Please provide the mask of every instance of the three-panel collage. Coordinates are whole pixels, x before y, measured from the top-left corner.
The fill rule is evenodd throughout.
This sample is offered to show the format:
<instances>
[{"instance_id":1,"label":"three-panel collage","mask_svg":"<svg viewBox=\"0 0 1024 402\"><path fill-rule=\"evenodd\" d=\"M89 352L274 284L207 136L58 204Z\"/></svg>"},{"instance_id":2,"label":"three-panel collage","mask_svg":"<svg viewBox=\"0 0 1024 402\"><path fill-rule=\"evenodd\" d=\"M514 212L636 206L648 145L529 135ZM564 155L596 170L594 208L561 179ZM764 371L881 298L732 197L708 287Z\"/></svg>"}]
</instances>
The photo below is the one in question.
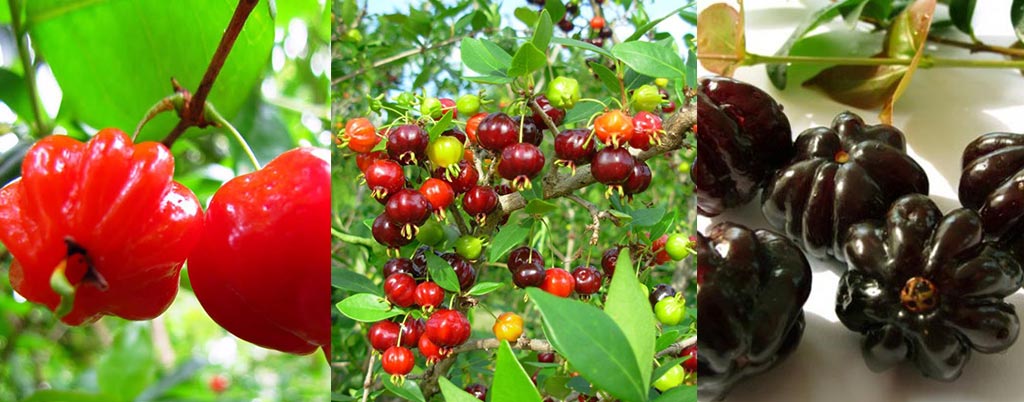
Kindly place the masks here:
<instances>
[{"instance_id":1,"label":"three-panel collage","mask_svg":"<svg viewBox=\"0 0 1024 402\"><path fill-rule=\"evenodd\" d=\"M0 0L0 402L557 402L818 402L1024 402L1024 345L1018 345L1024 281L1024 0Z\"/></svg>"}]
</instances>

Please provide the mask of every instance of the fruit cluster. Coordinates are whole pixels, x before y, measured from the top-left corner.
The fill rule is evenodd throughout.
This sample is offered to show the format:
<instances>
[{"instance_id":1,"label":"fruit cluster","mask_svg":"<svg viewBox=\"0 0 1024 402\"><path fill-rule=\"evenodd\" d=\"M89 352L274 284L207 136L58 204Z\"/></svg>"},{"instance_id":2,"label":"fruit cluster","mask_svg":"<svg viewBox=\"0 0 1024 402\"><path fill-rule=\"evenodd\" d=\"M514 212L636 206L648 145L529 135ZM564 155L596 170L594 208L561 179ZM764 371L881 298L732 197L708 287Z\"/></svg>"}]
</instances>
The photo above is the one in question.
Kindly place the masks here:
<instances>
[{"instance_id":1,"label":"fruit cluster","mask_svg":"<svg viewBox=\"0 0 1024 402\"><path fill-rule=\"evenodd\" d=\"M907 154L904 134L891 125L866 125L861 118L847 111L836 116L831 126L807 129L793 142L781 133L790 126L779 108L764 92L752 86L725 78L704 79L698 100L698 157L693 173L704 215L713 215L751 200L760 190L763 213L769 223L816 258L833 258L846 264L836 299L836 313L847 328L865 335L862 351L869 368L878 372L909 360L926 377L949 382L959 377L972 350L983 354L1004 351L1013 344L1019 334L1019 318L1005 298L1019 289L1024 281L1024 207L1024 134L986 133L965 148L959 192L964 207L943 215L927 195L929 188L926 172ZM709 276L721 251L749 260L767 252L766 238L778 245L790 241L761 230L755 240L739 225L722 222L710 229L727 247L712 247L702 238L698 245L698 275L702 355L698 355L701 394L720 399L743 376L766 370L796 347L803 322L797 319L808 289L789 280L780 290L751 285L767 278L739 280L741 269L731 270L732 280ZM788 257L775 263L747 262L746 269L768 269L773 275L785 272L784 266L805 265L800 249L787 244ZM756 324L734 324L742 315L729 309L754 301L747 312L758 311ZM766 148L790 154L788 159L767 161ZM763 295L773 298L770 303L755 303ZM775 330L759 329L763 325L776 325ZM785 317L779 323L764 317ZM757 356L744 355L746 346ZM764 310L786 311L782 316Z\"/></svg>"}]
</instances>

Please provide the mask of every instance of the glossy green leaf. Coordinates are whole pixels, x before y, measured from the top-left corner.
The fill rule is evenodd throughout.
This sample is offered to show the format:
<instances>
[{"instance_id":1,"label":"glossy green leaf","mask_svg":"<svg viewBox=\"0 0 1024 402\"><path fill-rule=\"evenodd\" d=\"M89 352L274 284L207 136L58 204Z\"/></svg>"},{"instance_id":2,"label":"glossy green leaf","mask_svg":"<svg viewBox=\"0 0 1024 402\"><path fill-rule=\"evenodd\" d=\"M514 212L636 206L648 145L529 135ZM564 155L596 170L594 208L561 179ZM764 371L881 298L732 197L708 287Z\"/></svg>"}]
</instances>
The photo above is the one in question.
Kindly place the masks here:
<instances>
[{"instance_id":1,"label":"glossy green leaf","mask_svg":"<svg viewBox=\"0 0 1024 402\"><path fill-rule=\"evenodd\" d=\"M527 214L534 215L541 215L550 213L558 210L558 206L551 202L545 200L539 199L534 199L529 201L528 202L526 207L524 210Z\"/></svg>"},{"instance_id":2,"label":"glossy green leaf","mask_svg":"<svg viewBox=\"0 0 1024 402\"><path fill-rule=\"evenodd\" d=\"M803 85L821 90L832 99L843 104L865 109L871 109L880 107L895 89L906 70L904 66L835 66L824 70L813 78L805 82Z\"/></svg>"},{"instance_id":3,"label":"glossy green leaf","mask_svg":"<svg viewBox=\"0 0 1024 402\"><path fill-rule=\"evenodd\" d=\"M356 17L358 12L358 5L356 4L356 0L341 0L341 7L338 13L343 24L347 25L352 24Z\"/></svg>"},{"instance_id":4,"label":"glossy green leaf","mask_svg":"<svg viewBox=\"0 0 1024 402\"><path fill-rule=\"evenodd\" d=\"M729 4L723 3L715 3L705 9L698 14L698 55L732 56L741 57L745 51L744 27L740 23L739 12ZM724 60L700 59L700 64L706 69L712 72L723 75L731 75L731 71L737 66L737 61Z\"/></svg>"},{"instance_id":5,"label":"glossy green leaf","mask_svg":"<svg viewBox=\"0 0 1024 402\"><path fill-rule=\"evenodd\" d=\"M551 41L554 43L569 47L573 47L588 50L610 58L616 57L613 54L604 48L600 48L589 43L573 39L561 37L553 37Z\"/></svg>"},{"instance_id":6,"label":"glossy green leaf","mask_svg":"<svg viewBox=\"0 0 1024 402\"><path fill-rule=\"evenodd\" d=\"M665 77L675 79L682 79L686 76L684 63L680 54L675 52L670 48L649 42L627 42L618 44L612 48L612 53L625 64L637 72L652 77Z\"/></svg>"},{"instance_id":7,"label":"glossy green leaf","mask_svg":"<svg viewBox=\"0 0 1024 402\"><path fill-rule=\"evenodd\" d=\"M659 222L650 229L651 238L656 239L666 233L674 227L679 214L678 210L673 209L670 213L666 213Z\"/></svg>"},{"instance_id":8,"label":"glossy green leaf","mask_svg":"<svg viewBox=\"0 0 1024 402\"><path fill-rule=\"evenodd\" d=\"M546 55L531 42L527 42L522 45L513 57L511 64L507 71L508 77L518 77L530 74L541 69L546 66Z\"/></svg>"},{"instance_id":9,"label":"glossy green leaf","mask_svg":"<svg viewBox=\"0 0 1024 402\"><path fill-rule=\"evenodd\" d=\"M453 119L453 113L445 113L430 129L428 133L430 141L432 142L438 138L447 130L451 128Z\"/></svg>"},{"instance_id":10,"label":"glossy green leaf","mask_svg":"<svg viewBox=\"0 0 1024 402\"><path fill-rule=\"evenodd\" d=\"M881 52L883 47L884 34L880 32L869 32L840 30L827 32L816 35L804 37L795 43L789 51L790 56L842 57L871 57ZM797 63L788 67L787 81L801 84L826 69L835 65L828 63Z\"/></svg>"},{"instance_id":11,"label":"glossy green leaf","mask_svg":"<svg viewBox=\"0 0 1024 402\"><path fill-rule=\"evenodd\" d=\"M494 402L541 402L541 396L531 379L516 357L509 345L508 341L502 340L497 352L497 358L493 381L489 393L489 401Z\"/></svg>"},{"instance_id":12,"label":"glossy green leaf","mask_svg":"<svg viewBox=\"0 0 1024 402\"><path fill-rule=\"evenodd\" d=\"M665 330L657 339L655 345L655 350L659 352L669 347L676 342L681 339L682 333L676 330ZM652 378L657 379L657 376L652 376Z\"/></svg>"},{"instance_id":13,"label":"glossy green leaf","mask_svg":"<svg viewBox=\"0 0 1024 402\"><path fill-rule=\"evenodd\" d=\"M27 87L22 76L6 69L0 69L0 101L4 102L21 120L31 121L35 119L28 94Z\"/></svg>"},{"instance_id":14,"label":"glossy green leaf","mask_svg":"<svg viewBox=\"0 0 1024 402\"><path fill-rule=\"evenodd\" d=\"M623 42L633 41L637 40L663 21L671 17L679 15L684 15L684 9L690 9L689 13L692 14L692 9L696 7L696 2L692 1L690 3L670 12L664 16L649 22L637 28L635 32Z\"/></svg>"},{"instance_id":15,"label":"glossy green leaf","mask_svg":"<svg viewBox=\"0 0 1024 402\"><path fill-rule=\"evenodd\" d=\"M512 56L496 45L488 41L472 38L466 38L461 41L460 48L461 58L466 67L473 71L486 76L504 76L512 60Z\"/></svg>"},{"instance_id":16,"label":"glossy green leaf","mask_svg":"<svg viewBox=\"0 0 1024 402\"><path fill-rule=\"evenodd\" d=\"M144 322L128 322L115 334L113 343L99 361L97 365L97 381L100 390L109 395L116 396L117 400L128 401L132 400L144 390L149 384L155 380L157 371L156 354L149 324Z\"/></svg>"},{"instance_id":17,"label":"glossy green leaf","mask_svg":"<svg viewBox=\"0 0 1024 402\"><path fill-rule=\"evenodd\" d=\"M550 43L553 33L553 25L550 14L546 10L541 12L535 27L532 42L542 53L545 53Z\"/></svg>"},{"instance_id":18,"label":"glossy green leaf","mask_svg":"<svg viewBox=\"0 0 1024 402\"><path fill-rule=\"evenodd\" d=\"M424 253L425 257L426 255L428 271L431 279L441 287L446 290L457 293L460 292L460 286L457 275L451 265L446 261L431 252Z\"/></svg>"},{"instance_id":19,"label":"glossy green leaf","mask_svg":"<svg viewBox=\"0 0 1024 402\"><path fill-rule=\"evenodd\" d=\"M950 0L949 5L949 9L950 17L954 25L961 31L969 35L973 38L974 34L972 24L973 15L976 5L976 0Z\"/></svg>"},{"instance_id":20,"label":"glossy green leaf","mask_svg":"<svg viewBox=\"0 0 1024 402\"><path fill-rule=\"evenodd\" d=\"M533 9L529 7L519 7L514 10L514 16L528 26L532 26L536 24L538 19L538 13Z\"/></svg>"},{"instance_id":21,"label":"glossy green leaf","mask_svg":"<svg viewBox=\"0 0 1024 402\"><path fill-rule=\"evenodd\" d=\"M150 107L173 92L169 81L174 77L186 88L195 92L237 4L236 0L181 0L172 2L157 0L122 1L104 0L71 3L65 0L33 0L26 3L27 21L34 46L48 62L63 92L63 104L75 118L93 127L116 127L131 131ZM208 98L221 113L230 118L238 112L248 93L259 83L269 61L274 35L274 24L265 0L250 15ZM177 121L175 114L165 114L150 122L139 138L144 140L159 139L166 135Z\"/></svg>"},{"instance_id":22,"label":"glossy green leaf","mask_svg":"<svg viewBox=\"0 0 1024 402\"><path fill-rule=\"evenodd\" d=\"M337 304L338 310L346 316L356 321L363 322L375 322L403 314L402 310L393 307L382 297L376 294L364 293L360 293L348 297Z\"/></svg>"},{"instance_id":23,"label":"glossy green leaf","mask_svg":"<svg viewBox=\"0 0 1024 402\"><path fill-rule=\"evenodd\" d=\"M1024 0L1013 0L1010 12L1011 22L1014 28L1015 33L1020 41L1024 43Z\"/></svg>"},{"instance_id":24,"label":"glossy green leaf","mask_svg":"<svg viewBox=\"0 0 1024 402\"><path fill-rule=\"evenodd\" d=\"M441 375L438 379L439 388L446 402L479 402L478 398L458 387L445 377Z\"/></svg>"},{"instance_id":25,"label":"glossy green leaf","mask_svg":"<svg viewBox=\"0 0 1024 402\"><path fill-rule=\"evenodd\" d=\"M616 263L615 272L610 284L604 310L623 331L632 350L641 373L641 378L644 384L649 384L651 380L651 363L654 359L657 325L656 319L647 297L641 289L640 283L636 277L629 250L623 247Z\"/></svg>"},{"instance_id":26,"label":"glossy green leaf","mask_svg":"<svg viewBox=\"0 0 1024 402\"><path fill-rule=\"evenodd\" d=\"M550 1L545 3L545 10L549 13L550 17L553 22L558 22L565 16L566 12L565 5L560 1Z\"/></svg>"},{"instance_id":27,"label":"glossy green leaf","mask_svg":"<svg viewBox=\"0 0 1024 402\"><path fill-rule=\"evenodd\" d=\"M7 0L0 0L0 24L10 24L11 20L9 4Z\"/></svg>"},{"instance_id":28,"label":"glossy green leaf","mask_svg":"<svg viewBox=\"0 0 1024 402\"><path fill-rule=\"evenodd\" d=\"M900 79L896 87L885 101L883 108L879 116L881 123L892 124L894 105L909 85L910 81L918 66L923 55L927 42L927 38L937 5L937 0L916 0L897 18L890 30L890 36L906 36L908 31L913 45L912 63L905 67L905 72ZM890 50L890 57L896 57Z\"/></svg>"},{"instance_id":29,"label":"glossy green leaf","mask_svg":"<svg viewBox=\"0 0 1024 402\"><path fill-rule=\"evenodd\" d=\"M654 402L697 402L697 386L689 386L681 385L661 394Z\"/></svg>"},{"instance_id":30,"label":"glossy green leaf","mask_svg":"<svg viewBox=\"0 0 1024 402\"><path fill-rule=\"evenodd\" d=\"M524 243L529 234L534 221L533 219L524 219L514 223L510 223L502 227L494 237L491 243L489 254L489 261L498 261L504 258L508 252Z\"/></svg>"},{"instance_id":31,"label":"glossy green leaf","mask_svg":"<svg viewBox=\"0 0 1024 402\"><path fill-rule=\"evenodd\" d=\"M593 72L597 74L605 88L609 94L616 94L621 93L622 89L619 79L613 71L603 64L599 63L590 63L589 65Z\"/></svg>"},{"instance_id":32,"label":"glossy green leaf","mask_svg":"<svg viewBox=\"0 0 1024 402\"><path fill-rule=\"evenodd\" d=\"M657 207L633 210L630 214L633 219L632 223L634 227L643 228L654 226L662 220L666 213L666 208L658 206L660 207Z\"/></svg>"},{"instance_id":33,"label":"glossy green leaf","mask_svg":"<svg viewBox=\"0 0 1024 402\"><path fill-rule=\"evenodd\" d=\"M504 285L503 283L493 282L480 282L473 286L467 293L467 295L474 296L478 296L485 295L489 293L493 292L503 287Z\"/></svg>"},{"instance_id":34,"label":"glossy green leaf","mask_svg":"<svg viewBox=\"0 0 1024 402\"><path fill-rule=\"evenodd\" d=\"M332 269L332 285L335 287L357 293L368 293L383 296L381 287L374 284L369 278L346 269Z\"/></svg>"},{"instance_id":35,"label":"glossy green leaf","mask_svg":"<svg viewBox=\"0 0 1024 402\"><path fill-rule=\"evenodd\" d=\"M628 339L621 328L602 310L576 300L560 298L549 294L538 288L528 288L527 293L543 316L544 332L556 351L565 358L579 371L580 375L601 389L618 398L628 402L645 401L648 387Z\"/></svg>"},{"instance_id":36,"label":"glossy green leaf","mask_svg":"<svg viewBox=\"0 0 1024 402\"><path fill-rule=\"evenodd\" d=\"M853 6L868 0L842 0L830 4L817 10L812 14L797 27L775 54L777 56L785 56L790 54L790 50L798 40L802 38L818 26L831 20L838 16L840 8ZM785 89L787 82L787 64L770 64L765 67L769 77L774 86L779 89Z\"/></svg>"},{"instance_id":37,"label":"glossy green leaf","mask_svg":"<svg viewBox=\"0 0 1024 402\"><path fill-rule=\"evenodd\" d=\"M404 399L410 401L421 402L425 402L424 396L417 383L413 380L407 379L400 384L402 385L393 384L390 380L386 379L382 381L387 390Z\"/></svg>"}]
</instances>

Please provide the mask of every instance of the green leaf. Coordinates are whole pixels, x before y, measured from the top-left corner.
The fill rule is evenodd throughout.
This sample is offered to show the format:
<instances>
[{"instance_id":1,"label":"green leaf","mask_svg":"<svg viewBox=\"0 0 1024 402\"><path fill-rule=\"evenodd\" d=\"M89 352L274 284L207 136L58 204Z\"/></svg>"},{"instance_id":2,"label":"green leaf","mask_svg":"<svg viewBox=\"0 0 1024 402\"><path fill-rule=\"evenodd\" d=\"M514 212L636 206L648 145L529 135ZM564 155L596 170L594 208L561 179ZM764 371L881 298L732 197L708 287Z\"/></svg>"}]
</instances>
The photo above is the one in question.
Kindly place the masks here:
<instances>
[{"instance_id":1,"label":"green leaf","mask_svg":"<svg viewBox=\"0 0 1024 402\"><path fill-rule=\"evenodd\" d=\"M614 58L614 55L604 48L600 48L591 44L574 39L559 37L553 37L551 41L554 43L569 47L573 47L592 51L610 58Z\"/></svg>"},{"instance_id":2,"label":"green leaf","mask_svg":"<svg viewBox=\"0 0 1024 402\"><path fill-rule=\"evenodd\" d=\"M63 92L63 107L68 107L74 118L94 127L116 127L131 132L149 108L173 92L169 80L174 77L186 88L195 92L237 4L234 0L126 1L99 1L33 0L24 2L33 45L46 59ZM248 19L210 94L209 100L228 119L236 114L250 91L260 83L262 74L267 71L274 38L274 24L267 1L262 1ZM139 140L159 139L166 135L179 120L174 114L165 114L148 123Z\"/></svg>"},{"instance_id":3,"label":"green leaf","mask_svg":"<svg viewBox=\"0 0 1024 402\"><path fill-rule=\"evenodd\" d=\"M669 347L679 340L683 335L677 330L667 330L662 333L657 339L655 345L655 350L659 352ZM660 378L657 376L651 376L655 379Z\"/></svg>"},{"instance_id":4,"label":"green leaf","mask_svg":"<svg viewBox=\"0 0 1024 402\"><path fill-rule=\"evenodd\" d=\"M514 12L514 16L528 26L532 26L537 23L538 17L538 13L531 8L527 7L517 7Z\"/></svg>"},{"instance_id":5,"label":"green leaf","mask_svg":"<svg viewBox=\"0 0 1024 402\"><path fill-rule=\"evenodd\" d=\"M740 16L738 11L730 5L725 3L715 3L700 12L698 16L698 54L703 55L730 56L742 57L745 51L744 27L740 23ZM731 75L731 71L736 67L737 62L728 60L716 60L704 59L699 62L704 68L712 72L723 75Z\"/></svg>"},{"instance_id":6,"label":"green leaf","mask_svg":"<svg viewBox=\"0 0 1024 402\"><path fill-rule=\"evenodd\" d=\"M684 9L692 9L696 7L696 2L690 2L690 3L670 12L664 16L649 22L637 28L635 32L623 42L628 42L637 40L656 26L663 21L671 17L678 15L684 15ZM692 11L690 11L691 15Z\"/></svg>"},{"instance_id":7,"label":"green leaf","mask_svg":"<svg viewBox=\"0 0 1024 402\"><path fill-rule=\"evenodd\" d=\"M492 386L489 392L489 401L494 402L520 402L541 401L541 395L516 357L507 341L503 340L497 352L497 359Z\"/></svg>"},{"instance_id":8,"label":"green leaf","mask_svg":"<svg viewBox=\"0 0 1024 402\"><path fill-rule=\"evenodd\" d=\"M881 106L895 89L906 70L905 66L834 66L823 71L811 79L805 82L804 86L820 89L835 101L863 109L872 109Z\"/></svg>"},{"instance_id":9,"label":"green leaf","mask_svg":"<svg viewBox=\"0 0 1024 402\"><path fill-rule=\"evenodd\" d=\"M115 396L106 394L96 394L74 391L46 390L41 390L32 394L32 396L21 401L24 402L111 402Z\"/></svg>"},{"instance_id":10,"label":"green leaf","mask_svg":"<svg viewBox=\"0 0 1024 402\"><path fill-rule=\"evenodd\" d=\"M635 210L630 213L633 219L632 223L634 227L644 228L653 226L660 222L666 213L666 209L663 207L655 207L653 208L641 209Z\"/></svg>"},{"instance_id":11,"label":"green leaf","mask_svg":"<svg viewBox=\"0 0 1024 402\"><path fill-rule=\"evenodd\" d=\"M402 310L393 307L382 297L378 295L367 293L360 293L348 297L337 304L338 310L346 316L356 321L363 322L375 322L403 314Z\"/></svg>"},{"instance_id":12,"label":"green leaf","mask_svg":"<svg viewBox=\"0 0 1024 402\"><path fill-rule=\"evenodd\" d=\"M463 62L467 68L484 76L504 76L512 60L511 56L501 48L489 41L472 38L466 38L461 41L460 48L461 57Z\"/></svg>"},{"instance_id":13,"label":"green leaf","mask_svg":"<svg viewBox=\"0 0 1024 402\"><path fill-rule=\"evenodd\" d=\"M452 113L445 113L440 120L435 123L431 128L429 132L429 140L432 142L438 138L447 130L452 127L452 119L453 121Z\"/></svg>"},{"instance_id":14,"label":"green leaf","mask_svg":"<svg viewBox=\"0 0 1024 402\"><path fill-rule=\"evenodd\" d=\"M350 25L355 19L357 15L358 11L358 6L355 0L341 0L341 8L339 14L343 25Z\"/></svg>"},{"instance_id":15,"label":"green leaf","mask_svg":"<svg viewBox=\"0 0 1024 402\"><path fill-rule=\"evenodd\" d=\"M603 64L599 63L590 63L589 65L595 74L597 74L607 91L612 94L621 93L620 82L616 74Z\"/></svg>"},{"instance_id":16,"label":"green leaf","mask_svg":"<svg viewBox=\"0 0 1024 402\"><path fill-rule=\"evenodd\" d=\"M774 55L779 56L785 56L789 55L790 50L796 42L821 24L830 21L839 15L840 8L847 7L859 3L864 2L869 0L844 0L832 3L827 6L817 10L798 26L787 40ZM770 64L766 66L768 75L772 83L779 89L785 89L787 82L787 64Z\"/></svg>"},{"instance_id":17,"label":"green leaf","mask_svg":"<svg viewBox=\"0 0 1024 402\"><path fill-rule=\"evenodd\" d=\"M546 58L544 53L536 47L533 43L528 42L523 44L513 57L511 64L506 72L509 77L518 77L530 74L543 68L546 64Z\"/></svg>"},{"instance_id":18,"label":"green leaf","mask_svg":"<svg viewBox=\"0 0 1024 402\"><path fill-rule=\"evenodd\" d=\"M462 78L472 82L483 84L499 85L503 85L514 81L514 79L509 77L503 76L489 75L491 76L465 76Z\"/></svg>"},{"instance_id":19,"label":"green leaf","mask_svg":"<svg viewBox=\"0 0 1024 402\"><path fill-rule=\"evenodd\" d=\"M541 12L536 24L532 40L532 43L543 53L545 53L550 43L553 33L553 24L549 13L546 10Z\"/></svg>"},{"instance_id":20,"label":"green leaf","mask_svg":"<svg viewBox=\"0 0 1024 402\"><path fill-rule=\"evenodd\" d=\"M796 42L790 50L789 55L794 56L842 57L871 57L882 52L884 37L882 32L870 32L839 30L841 31L831 31L816 35L805 37ZM790 82L803 83L834 64L827 63L797 63L788 67L786 80Z\"/></svg>"},{"instance_id":21,"label":"green leaf","mask_svg":"<svg viewBox=\"0 0 1024 402\"><path fill-rule=\"evenodd\" d=\"M11 24L10 8L7 0L0 0L0 24Z\"/></svg>"},{"instance_id":22,"label":"green leaf","mask_svg":"<svg viewBox=\"0 0 1024 402\"><path fill-rule=\"evenodd\" d=\"M431 252L425 253L427 261L428 271L432 280L445 290L457 293L461 291L457 275L451 265L446 261Z\"/></svg>"},{"instance_id":23,"label":"green leaf","mask_svg":"<svg viewBox=\"0 0 1024 402\"><path fill-rule=\"evenodd\" d=\"M149 324L144 322L128 322L116 333L113 343L99 361L97 368L97 382L100 390L123 401L131 401L144 390L149 384L155 380L157 370L156 357Z\"/></svg>"},{"instance_id":24,"label":"green leaf","mask_svg":"<svg viewBox=\"0 0 1024 402\"><path fill-rule=\"evenodd\" d=\"M558 210L558 206L551 202L545 200L537 199L533 199L528 202L525 211L527 214L534 215L542 215L550 213Z\"/></svg>"},{"instance_id":25,"label":"green leaf","mask_svg":"<svg viewBox=\"0 0 1024 402\"><path fill-rule=\"evenodd\" d=\"M4 102L21 120L31 121L35 119L31 104L31 99L28 95L27 87L22 76L6 69L0 69L0 101Z\"/></svg>"},{"instance_id":26,"label":"green leaf","mask_svg":"<svg viewBox=\"0 0 1024 402\"><path fill-rule=\"evenodd\" d=\"M446 402L480 402L477 398L471 394L456 386L449 380L446 377L442 376L438 378L439 388Z\"/></svg>"},{"instance_id":27,"label":"green leaf","mask_svg":"<svg viewBox=\"0 0 1024 402\"><path fill-rule=\"evenodd\" d=\"M554 348L571 363L583 377L599 388L618 398L628 402L645 401L648 387L628 339L621 328L603 311L595 307L576 300L566 299L551 295L537 288L527 288L527 293L543 316L544 332ZM649 366L652 362L648 360L645 365Z\"/></svg>"},{"instance_id":28,"label":"green leaf","mask_svg":"<svg viewBox=\"0 0 1024 402\"><path fill-rule=\"evenodd\" d=\"M480 282L473 286L467 293L468 295L473 296L478 296L485 295L489 293L493 292L503 287L504 285L503 283L491 282Z\"/></svg>"},{"instance_id":29,"label":"green leaf","mask_svg":"<svg viewBox=\"0 0 1024 402\"><path fill-rule=\"evenodd\" d=\"M514 224L505 225L494 237L492 241L489 253L489 261L497 261L503 258L508 252L522 244L529 235L534 220L532 219L524 219Z\"/></svg>"},{"instance_id":30,"label":"green leaf","mask_svg":"<svg viewBox=\"0 0 1024 402\"><path fill-rule=\"evenodd\" d=\"M972 26L972 20L976 4L976 0L951 0L949 4L949 11L950 17L953 23L960 31L965 33L974 38L974 34Z\"/></svg>"},{"instance_id":31,"label":"green leaf","mask_svg":"<svg viewBox=\"0 0 1024 402\"><path fill-rule=\"evenodd\" d=\"M661 364L658 368L653 371L651 378L651 383L657 380L672 368L679 365L684 361L689 359L689 355L685 357L679 358L663 362Z\"/></svg>"},{"instance_id":32,"label":"green leaf","mask_svg":"<svg viewBox=\"0 0 1024 402\"><path fill-rule=\"evenodd\" d=\"M400 385L393 384L390 380L382 381L387 390L406 400L420 402L425 402L424 396L417 383L412 380L407 379Z\"/></svg>"},{"instance_id":33,"label":"green leaf","mask_svg":"<svg viewBox=\"0 0 1024 402\"><path fill-rule=\"evenodd\" d=\"M661 394L654 402L697 402L697 386L689 386L681 385Z\"/></svg>"},{"instance_id":34,"label":"green leaf","mask_svg":"<svg viewBox=\"0 0 1024 402\"><path fill-rule=\"evenodd\" d=\"M670 48L649 42L627 42L618 44L612 48L612 53L628 66L637 72L652 77L665 77L671 79L685 79L685 66L680 54L676 53Z\"/></svg>"},{"instance_id":35,"label":"green leaf","mask_svg":"<svg viewBox=\"0 0 1024 402\"><path fill-rule=\"evenodd\" d=\"M1015 33L1020 41L1024 43L1024 0L1013 0L1010 12L1011 22L1014 28Z\"/></svg>"},{"instance_id":36,"label":"green leaf","mask_svg":"<svg viewBox=\"0 0 1024 402\"><path fill-rule=\"evenodd\" d=\"M650 234L652 239L656 239L660 237L674 227L676 220L677 220L679 211L673 210L672 212L664 215L660 222L659 222L650 229Z\"/></svg>"},{"instance_id":37,"label":"green leaf","mask_svg":"<svg viewBox=\"0 0 1024 402\"><path fill-rule=\"evenodd\" d=\"M547 11L550 16L551 22L560 21L565 16L566 12L565 5L560 1L545 2L545 11Z\"/></svg>"},{"instance_id":38,"label":"green leaf","mask_svg":"<svg viewBox=\"0 0 1024 402\"><path fill-rule=\"evenodd\" d=\"M641 372L641 378L644 384L649 384L651 380L651 362L654 360L657 322L648 300L648 295L644 294L635 273L628 249L623 248L620 252L614 271L620 274L613 276L609 289L605 307L605 311L623 331L636 359Z\"/></svg>"},{"instance_id":39,"label":"green leaf","mask_svg":"<svg viewBox=\"0 0 1024 402\"><path fill-rule=\"evenodd\" d=\"M368 293L383 296L381 287L376 285L367 277L345 269L340 269L334 268L332 271L332 285L338 288L357 293Z\"/></svg>"}]
</instances>

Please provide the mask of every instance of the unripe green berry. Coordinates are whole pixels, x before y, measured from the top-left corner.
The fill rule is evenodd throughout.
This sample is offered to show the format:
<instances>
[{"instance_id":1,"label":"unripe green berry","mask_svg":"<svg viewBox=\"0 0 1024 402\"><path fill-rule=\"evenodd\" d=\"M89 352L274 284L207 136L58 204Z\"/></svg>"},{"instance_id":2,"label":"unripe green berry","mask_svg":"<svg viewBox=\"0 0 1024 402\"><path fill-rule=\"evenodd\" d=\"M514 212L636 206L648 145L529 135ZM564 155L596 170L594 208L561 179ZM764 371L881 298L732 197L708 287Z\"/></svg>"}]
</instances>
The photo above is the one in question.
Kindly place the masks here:
<instances>
[{"instance_id":1,"label":"unripe green berry","mask_svg":"<svg viewBox=\"0 0 1024 402\"><path fill-rule=\"evenodd\" d=\"M580 90L579 85L576 79L565 77L558 77L549 83L546 95L551 105L557 108L570 109L574 107L576 103L580 98Z\"/></svg>"},{"instance_id":2,"label":"unripe green berry","mask_svg":"<svg viewBox=\"0 0 1024 402\"><path fill-rule=\"evenodd\" d=\"M456 102L457 113L464 116L472 116L478 113L481 105L481 101L479 97L475 95L468 94L466 95L462 95Z\"/></svg>"},{"instance_id":3,"label":"unripe green berry","mask_svg":"<svg viewBox=\"0 0 1024 402\"><path fill-rule=\"evenodd\" d=\"M663 100L657 87L653 85L643 85L635 90L631 98L631 102L636 110L650 112L660 107Z\"/></svg>"}]
</instances>

